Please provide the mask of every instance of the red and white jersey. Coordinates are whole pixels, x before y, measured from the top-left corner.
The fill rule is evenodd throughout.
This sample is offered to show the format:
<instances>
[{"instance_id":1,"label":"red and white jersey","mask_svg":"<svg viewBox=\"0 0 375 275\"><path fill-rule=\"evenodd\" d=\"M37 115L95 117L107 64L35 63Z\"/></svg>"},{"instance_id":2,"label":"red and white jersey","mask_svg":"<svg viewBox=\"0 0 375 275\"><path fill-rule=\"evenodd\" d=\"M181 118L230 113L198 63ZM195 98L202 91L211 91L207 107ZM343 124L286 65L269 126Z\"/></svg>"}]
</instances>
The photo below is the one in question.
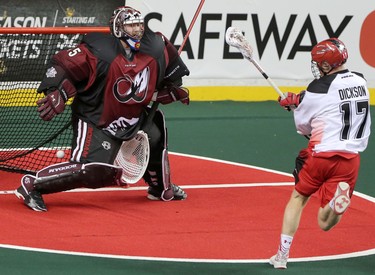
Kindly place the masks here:
<instances>
[{"instance_id":1,"label":"red and white jersey","mask_svg":"<svg viewBox=\"0 0 375 275\"><path fill-rule=\"evenodd\" d=\"M309 146L314 152L339 152L356 153L364 151L367 146L370 133L370 128L371 122L369 92L363 75L348 70L344 70L334 74L325 76L310 83L300 104L294 111L294 119L297 130L300 134L307 135L311 135Z\"/></svg>"}]
</instances>

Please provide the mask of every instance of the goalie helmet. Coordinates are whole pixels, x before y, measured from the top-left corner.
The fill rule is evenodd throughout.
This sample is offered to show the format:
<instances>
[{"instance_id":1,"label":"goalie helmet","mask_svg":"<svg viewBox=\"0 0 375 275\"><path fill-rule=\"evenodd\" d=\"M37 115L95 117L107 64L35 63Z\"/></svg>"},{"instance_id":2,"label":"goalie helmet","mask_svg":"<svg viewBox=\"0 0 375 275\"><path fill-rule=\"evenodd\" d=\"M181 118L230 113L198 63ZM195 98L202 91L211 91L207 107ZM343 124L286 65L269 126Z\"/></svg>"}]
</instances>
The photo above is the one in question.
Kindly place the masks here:
<instances>
[{"instance_id":1,"label":"goalie helmet","mask_svg":"<svg viewBox=\"0 0 375 275\"><path fill-rule=\"evenodd\" d=\"M141 13L137 10L128 6L123 6L114 10L109 22L112 35L122 40L134 51L139 50L140 46L140 41L143 36L144 32L144 20Z\"/></svg>"},{"instance_id":2,"label":"goalie helmet","mask_svg":"<svg viewBox=\"0 0 375 275\"><path fill-rule=\"evenodd\" d=\"M325 75L334 69L342 65L347 61L348 57L348 53L346 47L342 41L336 38L331 38L320 42L314 46L311 52L311 58L312 56L311 65L312 72L315 78L319 78L321 74ZM331 70L325 73L322 69L324 61L331 66Z\"/></svg>"}]
</instances>

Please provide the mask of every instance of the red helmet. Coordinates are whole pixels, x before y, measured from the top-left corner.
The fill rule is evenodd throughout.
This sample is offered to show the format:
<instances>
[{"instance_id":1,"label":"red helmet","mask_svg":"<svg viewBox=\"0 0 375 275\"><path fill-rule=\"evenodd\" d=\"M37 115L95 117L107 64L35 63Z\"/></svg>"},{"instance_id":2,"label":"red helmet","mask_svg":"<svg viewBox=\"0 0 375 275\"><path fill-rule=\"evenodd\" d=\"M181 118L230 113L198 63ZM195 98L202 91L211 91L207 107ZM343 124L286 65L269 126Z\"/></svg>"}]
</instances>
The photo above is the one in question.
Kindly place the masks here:
<instances>
[{"instance_id":1,"label":"red helmet","mask_svg":"<svg viewBox=\"0 0 375 275\"><path fill-rule=\"evenodd\" d=\"M343 42L336 38L331 38L320 42L314 46L311 52L312 60L314 62L318 65L319 68L322 67L322 62L326 62L333 68L340 66L346 62L348 58L348 53L346 48Z\"/></svg>"}]
</instances>

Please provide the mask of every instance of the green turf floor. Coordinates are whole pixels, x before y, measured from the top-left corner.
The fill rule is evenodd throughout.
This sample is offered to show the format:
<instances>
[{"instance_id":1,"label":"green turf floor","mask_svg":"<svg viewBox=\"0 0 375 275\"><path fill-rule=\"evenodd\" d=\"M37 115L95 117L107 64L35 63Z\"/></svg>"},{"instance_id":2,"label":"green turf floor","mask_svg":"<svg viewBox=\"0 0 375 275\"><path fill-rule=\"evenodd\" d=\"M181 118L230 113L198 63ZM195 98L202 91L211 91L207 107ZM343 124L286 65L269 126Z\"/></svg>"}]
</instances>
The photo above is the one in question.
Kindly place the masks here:
<instances>
[{"instance_id":1,"label":"green turf floor","mask_svg":"<svg viewBox=\"0 0 375 275\"><path fill-rule=\"evenodd\" d=\"M294 167L294 160L300 149L307 145L307 140L296 133L291 113L280 108L276 102L262 102L256 103L228 102L193 102L188 106L177 103L162 107L165 113L169 132L169 147L170 151L214 158L258 166L290 173ZM213 274L217 275L250 274L341 274L357 275L362 274L375 274L375 255L349 259L313 262L291 263L286 271L275 270L266 263L244 264L185 263L149 261L138 261L72 256L11 250L2 248L0 252L0 274L63 274L76 275L91 274L133 274L137 275L150 274L156 275L177 274ZM372 135L368 149L362 156L362 165L357 187L358 191L375 197L375 186L373 182L375 171L373 167L375 152L375 135ZM372 119L375 114L375 110L372 106ZM178 241L174 241L171 245L178 245ZM185 177L189 176L189 170ZM253 249L249 243L249 249Z\"/></svg>"},{"instance_id":2,"label":"green turf floor","mask_svg":"<svg viewBox=\"0 0 375 275\"><path fill-rule=\"evenodd\" d=\"M253 165L289 173L294 169L294 161L299 151L307 145L308 139L296 133L292 112L284 111L275 101L263 102L237 102L226 101L222 102L192 102L190 106L179 104L173 104L162 107L165 113L169 132L169 147L171 151L215 158ZM375 185L372 180L375 176L374 162L375 158L375 133L370 138L368 149L361 156L361 168L356 190L375 197ZM375 106L371 107L373 122L375 115Z\"/></svg>"}]
</instances>

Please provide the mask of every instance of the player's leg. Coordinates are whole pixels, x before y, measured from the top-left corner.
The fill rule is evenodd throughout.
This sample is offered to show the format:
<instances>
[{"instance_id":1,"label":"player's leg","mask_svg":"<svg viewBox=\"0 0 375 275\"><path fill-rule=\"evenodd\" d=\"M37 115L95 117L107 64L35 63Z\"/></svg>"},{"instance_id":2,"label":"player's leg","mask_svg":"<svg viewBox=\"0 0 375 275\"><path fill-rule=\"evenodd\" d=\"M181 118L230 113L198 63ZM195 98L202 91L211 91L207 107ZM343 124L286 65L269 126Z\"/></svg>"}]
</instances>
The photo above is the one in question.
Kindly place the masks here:
<instances>
[{"instance_id":1,"label":"player's leg","mask_svg":"<svg viewBox=\"0 0 375 275\"><path fill-rule=\"evenodd\" d=\"M42 194L46 194L59 192L82 187L91 188L97 188L119 184L122 171L119 167L112 165L117 152L121 144L121 141L113 140L99 129L80 120L74 120L73 129L73 141L70 162L61 163L48 166L40 170L35 176L29 175L25 175L21 180L21 185L15 192L16 196L24 201L24 204L36 211L47 211Z\"/></svg>"},{"instance_id":2,"label":"player's leg","mask_svg":"<svg viewBox=\"0 0 375 275\"><path fill-rule=\"evenodd\" d=\"M293 190L292 194L285 208L280 239L280 243L276 254L270 260L270 264L274 266L274 268L286 268L288 257L289 259L289 251L295 234L299 226L299 225L303 210L309 199L309 197L304 196L299 193L295 190Z\"/></svg>"},{"instance_id":3,"label":"player's leg","mask_svg":"<svg viewBox=\"0 0 375 275\"><path fill-rule=\"evenodd\" d=\"M20 187L15 192L16 196L24 201L24 204L35 211L47 211L42 195L45 194L55 193L82 187L94 189L107 186L120 185L120 179L122 171L120 168L109 164L99 163L82 164L78 163L65 162L48 166L39 171L36 176L26 175L22 178Z\"/></svg>"},{"instance_id":4,"label":"player's leg","mask_svg":"<svg viewBox=\"0 0 375 275\"><path fill-rule=\"evenodd\" d=\"M360 159L359 155L356 155L351 158L345 158L337 156L327 159L327 166L331 166L334 167L335 174L330 179L325 182L320 191L321 201L321 206L318 212L318 224L322 230L327 231L331 229L340 222L342 216L347 210L351 202L351 197L356 183L359 167Z\"/></svg>"},{"instance_id":5,"label":"player's leg","mask_svg":"<svg viewBox=\"0 0 375 275\"><path fill-rule=\"evenodd\" d=\"M293 237L298 229L303 210L307 203L309 199L309 197L304 196L299 193L295 190L293 190L292 194L286 206L284 211L284 215L282 227L282 234L287 235Z\"/></svg>"},{"instance_id":6,"label":"player's leg","mask_svg":"<svg viewBox=\"0 0 375 275\"><path fill-rule=\"evenodd\" d=\"M303 210L308 201L310 196L318 190L319 184L314 183L309 175L309 173L313 165L311 155L307 150L302 150L296 159L295 169L293 173L296 185L285 208L279 246L276 254L270 258L270 264L277 268L283 269L287 268L287 262L289 257L289 253L295 233L298 229Z\"/></svg>"},{"instance_id":7,"label":"player's leg","mask_svg":"<svg viewBox=\"0 0 375 275\"><path fill-rule=\"evenodd\" d=\"M147 131L150 141L150 158L149 163L143 178L149 186L147 197L151 200L161 200L165 201L186 199L187 195L180 187L172 183L170 179L170 170L167 146L167 130L165 126L164 114L160 111L156 111L153 122Z\"/></svg>"}]
</instances>

